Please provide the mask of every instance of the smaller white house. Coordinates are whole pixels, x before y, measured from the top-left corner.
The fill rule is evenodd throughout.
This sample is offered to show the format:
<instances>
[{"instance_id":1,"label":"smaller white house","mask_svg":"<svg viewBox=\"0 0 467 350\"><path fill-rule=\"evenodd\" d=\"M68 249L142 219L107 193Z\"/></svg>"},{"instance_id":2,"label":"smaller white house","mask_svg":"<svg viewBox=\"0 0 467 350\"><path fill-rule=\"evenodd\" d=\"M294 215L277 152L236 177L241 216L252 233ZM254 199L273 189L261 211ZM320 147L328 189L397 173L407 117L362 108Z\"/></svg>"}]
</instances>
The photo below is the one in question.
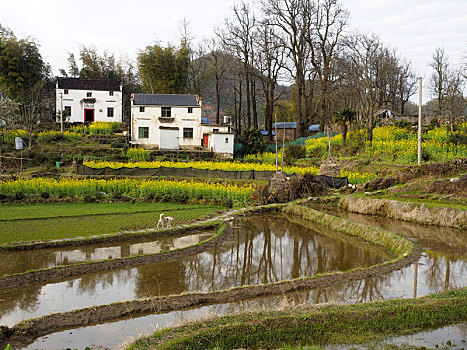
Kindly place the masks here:
<instances>
[{"instance_id":1,"label":"smaller white house","mask_svg":"<svg viewBox=\"0 0 467 350\"><path fill-rule=\"evenodd\" d=\"M60 123L61 111L66 121L73 123L87 123L100 121L109 122L122 122L122 85L118 80L108 79L92 79L70 78L58 77L56 84L56 105L57 117L56 121Z\"/></svg>"},{"instance_id":2,"label":"smaller white house","mask_svg":"<svg viewBox=\"0 0 467 350\"><path fill-rule=\"evenodd\" d=\"M229 125L215 125L202 122L202 103L198 95L186 94L132 94L131 101L131 143L147 148L163 150L201 150L210 151L228 158L233 157L234 137Z\"/></svg>"}]
</instances>

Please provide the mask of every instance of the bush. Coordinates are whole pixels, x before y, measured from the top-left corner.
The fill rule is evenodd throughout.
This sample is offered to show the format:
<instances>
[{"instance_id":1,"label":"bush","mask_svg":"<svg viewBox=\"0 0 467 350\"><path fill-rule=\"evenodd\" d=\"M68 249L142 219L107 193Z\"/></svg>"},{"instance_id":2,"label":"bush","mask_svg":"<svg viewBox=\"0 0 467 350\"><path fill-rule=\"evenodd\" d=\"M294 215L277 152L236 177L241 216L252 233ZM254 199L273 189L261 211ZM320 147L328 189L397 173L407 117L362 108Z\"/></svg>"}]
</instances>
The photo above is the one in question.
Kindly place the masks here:
<instances>
[{"instance_id":1,"label":"bush","mask_svg":"<svg viewBox=\"0 0 467 350\"><path fill-rule=\"evenodd\" d=\"M233 201L230 199L223 199L221 203L221 205L227 208L232 208L233 206Z\"/></svg>"},{"instance_id":2,"label":"bush","mask_svg":"<svg viewBox=\"0 0 467 350\"><path fill-rule=\"evenodd\" d=\"M42 191L44 192L40 192L42 193L40 194L43 199L48 199L50 196L49 192L45 191Z\"/></svg>"},{"instance_id":3,"label":"bush","mask_svg":"<svg viewBox=\"0 0 467 350\"><path fill-rule=\"evenodd\" d=\"M88 194L85 194L83 198L84 202L89 203L95 202L94 201L94 199L92 195Z\"/></svg>"},{"instance_id":4,"label":"bush","mask_svg":"<svg viewBox=\"0 0 467 350\"><path fill-rule=\"evenodd\" d=\"M452 143L456 145L467 145L467 134L462 133L458 132L453 133L449 134L448 141L448 142Z\"/></svg>"},{"instance_id":5,"label":"bush","mask_svg":"<svg viewBox=\"0 0 467 350\"><path fill-rule=\"evenodd\" d=\"M264 152L266 146L260 131L253 129L248 130L244 130L239 139L239 143L243 144L242 148L238 152L239 156L243 156L247 154L255 154Z\"/></svg>"},{"instance_id":6,"label":"bush","mask_svg":"<svg viewBox=\"0 0 467 350\"><path fill-rule=\"evenodd\" d=\"M285 149L284 154L285 159L284 160L287 165L293 165L298 159L307 157L306 156L306 150L305 146L290 143Z\"/></svg>"},{"instance_id":7,"label":"bush","mask_svg":"<svg viewBox=\"0 0 467 350\"><path fill-rule=\"evenodd\" d=\"M21 191L17 191L17 193L16 191L13 198L15 199L13 200L23 200L25 198L25 194Z\"/></svg>"},{"instance_id":8,"label":"bush","mask_svg":"<svg viewBox=\"0 0 467 350\"><path fill-rule=\"evenodd\" d=\"M111 148L120 148L122 149L127 148L127 144L125 143L119 142L115 142L110 144Z\"/></svg>"},{"instance_id":9,"label":"bush","mask_svg":"<svg viewBox=\"0 0 467 350\"><path fill-rule=\"evenodd\" d=\"M128 160L135 161L145 161L149 160L149 152L146 150L142 148L131 148L127 150L126 155L128 159Z\"/></svg>"},{"instance_id":10,"label":"bush","mask_svg":"<svg viewBox=\"0 0 467 350\"><path fill-rule=\"evenodd\" d=\"M412 123L404 119L402 119L394 122L394 126L405 129L411 130L412 124ZM436 122L435 123L436 125Z\"/></svg>"},{"instance_id":11,"label":"bush","mask_svg":"<svg viewBox=\"0 0 467 350\"><path fill-rule=\"evenodd\" d=\"M122 197L122 193L119 191L115 191L111 193L111 198L115 200L120 200Z\"/></svg>"},{"instance_id":12,"label":"bush","mask_svg":"<svg viewBox=\"0 0 467 350\"><path fill-rule=\"evenodd\" d=\"M188 194L184 193L175 193L173 196L173 201L177 202L178 203L185 203L187 202L189 198Z\"/></svg>"}]
</instances>

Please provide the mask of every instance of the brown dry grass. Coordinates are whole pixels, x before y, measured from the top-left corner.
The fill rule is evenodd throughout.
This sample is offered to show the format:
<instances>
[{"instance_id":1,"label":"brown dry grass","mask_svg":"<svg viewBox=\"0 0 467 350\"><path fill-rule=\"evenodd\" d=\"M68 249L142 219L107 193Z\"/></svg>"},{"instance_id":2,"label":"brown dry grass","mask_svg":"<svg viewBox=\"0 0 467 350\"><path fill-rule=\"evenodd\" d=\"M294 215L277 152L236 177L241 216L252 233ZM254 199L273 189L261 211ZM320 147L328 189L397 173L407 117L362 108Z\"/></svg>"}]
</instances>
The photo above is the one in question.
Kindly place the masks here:
<instances>
[{"instance_id":1,"label":"brown dry grass","mask_svg":"<svg viewBox=\"0 0 467 350\"><path fill-rule=\"evenodd\" d=\"M459 209L439 207L429 207L423 204L416 204L408 202L402 202L394 200L383 199L365 198L350 196L343 196L339 202L339 207L343 208L349 211L362 214L375 215L380 215L400 220L424 224L435 225L459 228L467 228L467 211Z\"/></svg>"}]
</instances>

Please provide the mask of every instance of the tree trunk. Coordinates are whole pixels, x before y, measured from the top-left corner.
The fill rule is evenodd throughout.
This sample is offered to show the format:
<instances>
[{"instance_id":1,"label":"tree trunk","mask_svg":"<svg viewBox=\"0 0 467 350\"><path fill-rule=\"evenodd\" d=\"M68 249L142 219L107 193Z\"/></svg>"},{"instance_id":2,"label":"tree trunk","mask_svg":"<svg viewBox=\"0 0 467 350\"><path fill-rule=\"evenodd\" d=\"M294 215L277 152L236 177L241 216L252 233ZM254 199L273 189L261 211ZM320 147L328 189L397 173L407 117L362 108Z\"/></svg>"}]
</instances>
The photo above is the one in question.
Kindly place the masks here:
<instances>
[{"instance_id":1,"label":"tree trunk","mask_svg":"<svg viewBox=\"0 0 467 350\"><path fill-rule=\"evenodd\" d=\"M342 129L342 135L343 145L345 148L346 142L346 140L348 129L346 122L344 122L341 127Z\"/></svg>"},{"instance_id":2,"label":"tree trunk","mask_svg":"<svg viewBox=\"0 0 467 350\"><path fill-rule=\"evenodd\" d=\"M239 85L239 105L238 109L239 127L239 134L241 134L242 130L242 81L240 78Z\"/></svg>"},{"instance_id":3,"label":"tree trunk","mask_svg":"<svg viewBox=\"0 0 467 350\"><path fill-rule=\"evenodd\" d=\"M273 142L273 137L272 133L273 129L272 126L273 122L274 106L274 82L270 81L268 89L269 89L268 94L269 92L269 115L268 113L267 117L269 120L268 126L269 124L268 133L269 141Z\"/></svg>"},{"instance_id":4,"label":"tree trunk","mask_svg":"<svg viewBox=\"0 0 467 350\"><path fill-rule=\"evenodd\" d=\"M250 83L248 67L247 63L244 64L245 72L245 77L246 97L246 109L247 121L247 125L248 129L251 129L251 109L250 90Z\"/></svg>"},{"instance_id":5,"label":"tree trunk","mask_svg":"<svg viewBox=\"0 0 467 350\"><path fill-rule=\"evenodd\" d=\"M217 75L216 76L216 114L216 124L219 124L220 122L220 88L219 79Z\"/></svg>"},{"instance_id":6,"label":"tree trunk","mask_svg":"<svg viewBox=\"0 0 467 350\"><path fill-rule=\"evenodd\" d=\"M302 122L303 118L302 113L302 105L303 89L300 82L299 82L297 78L296 83L296 90L297 94L296 99L296 107L295 105L297 119L296 130L296 137L300 137L302 134Z\"/></svg>"},{"instance_id":7,"label":"tree trunk","mask_svg":"<svg viewBox=\"0 0 467 350\"><path fill-rule=\"evenodd\" d=\"M371 143L372 143L373 137L373 131L374 127L372 126L371 126L367 128L367 140Z\"/></svg>"},{"instance_id":8,"label":"tree trunk","mask_svg":"<svg viewBox=\"0 0 467 350\"><path fill-rule=\"evenodd\" d=\"M258 118L256 106L256 96L255 98L256 92L256 86L255 81L253 78L251 81L251 99L253 114L253 128L257 130L258 128Z\"/></svg>"}]
</instances>

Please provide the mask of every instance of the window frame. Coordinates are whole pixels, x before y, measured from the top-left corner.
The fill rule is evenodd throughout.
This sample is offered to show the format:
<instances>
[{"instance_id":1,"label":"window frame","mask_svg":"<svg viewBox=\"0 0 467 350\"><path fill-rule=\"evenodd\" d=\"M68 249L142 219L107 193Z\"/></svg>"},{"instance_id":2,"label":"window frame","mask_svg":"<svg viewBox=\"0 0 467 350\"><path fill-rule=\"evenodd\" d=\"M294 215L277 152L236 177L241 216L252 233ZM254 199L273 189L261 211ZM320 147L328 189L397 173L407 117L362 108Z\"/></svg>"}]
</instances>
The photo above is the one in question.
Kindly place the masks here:
<instances>
[{"instance_id":1,"label":"window frame","mask_svg":"<svg viewBox=\"0 0 467 350\"><path fill-rule=\"evenodd\" d=\"M113 118L114 116L114 107L107 107L107 117L109 118Z\"/></svg>"},{"instance_id":2,"label":"window frame","mask_svg":"<svg viewBox=\"0 0 467 350\"><path fill-rule=\"evenodd\" d=\"M145 107L144 106L140 106L139 108L139 112L142 113L146 112L145 111Z\"/></svg>"},{"instance_id":3,"label":"window frame","mask_svg":"<svg viewBox=\"0 0 467 350\"><path fill-rule=\"evenodd\" d=\"M192 127L183 127L183 139L194 139L194 128Z\"/></svg>"},{"instance_id":4,"label":"window frame","mask_svg":"<svg viewBox=\"0 0 467 350\"><path fill-rule=\"evenodd\" d=\"M69 94L69 89L64 89L64 94L67 95Z\"/></svg>"},{"instance_id":5,"label":"window frame","mask_svg":"<svg viewBox=\"0 0 467 350\"><path fill-rule=\"evenodd\" d=\"M139 126L138 129L138 139L149 139L149 127L143 126Z\"/></svg>"},{"instance_id":6,"label":"window frame","mask_svg":"<svg viewBox=\"0 0 467 350\"><path fill-rule=\"evenodd\" d=\"M166 118L171 118L171 107L161 107L161 117Z\"/></svg>"},{"instance_id":7,"label":"window frame","mask_svg":"<svg viewBox=\"0 0 467 350\"><path fill-rule=\"evenodd\" d=\"M92 92L87 92L86 95L87 98L91 98L92 96Z\"/></svg>"},{"instance_id":8,"label":"window frame","mask_svg":"<svg viewBox=\"0 0 467 350\"><path fill-rule=\"evenodd\" d=\"M109 96L114 96L114 91L109 91Z\"/></svg>"},{"instance_id":9,"label":"window frame","mask_svg":"<svg viewBox=\"0 0 467 350\"><path fill-rule=\"evenodd\" d=\"M72 107L70 106L64 106L64 111L63 111L65 115L70 116L71 116Z\"/></svg>"},{"instance_id":10,"label":"window frame","mask_svg":"<svg viewBox=\"0 0 467 350\"><path fill-rule=\"evenodd\" d=\"M191 114L193 113L193 107L188 107L188 113Z\"/></svg>"}]
</instances>

